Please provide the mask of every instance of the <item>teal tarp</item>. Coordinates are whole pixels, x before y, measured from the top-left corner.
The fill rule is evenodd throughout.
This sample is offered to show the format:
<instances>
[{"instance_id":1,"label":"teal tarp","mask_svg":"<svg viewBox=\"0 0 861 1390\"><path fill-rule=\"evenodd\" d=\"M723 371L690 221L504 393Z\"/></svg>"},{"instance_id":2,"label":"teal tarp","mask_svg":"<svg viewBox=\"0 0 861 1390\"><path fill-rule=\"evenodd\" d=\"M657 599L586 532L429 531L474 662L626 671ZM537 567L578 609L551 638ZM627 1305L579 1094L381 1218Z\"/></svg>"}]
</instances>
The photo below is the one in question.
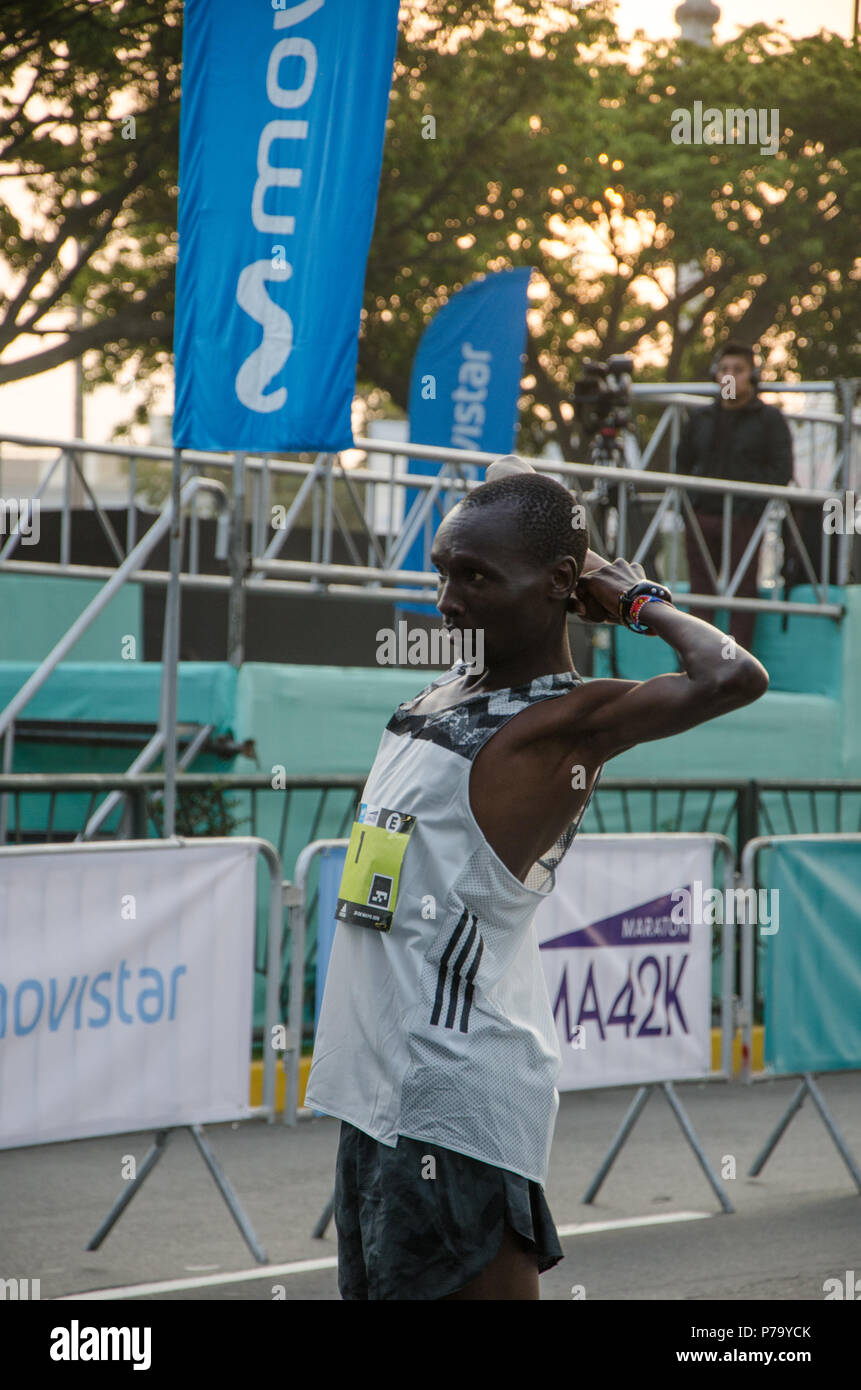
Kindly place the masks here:
<instances>
[{"instance_id":1,"label":"teal tarp","mask_svg":"<svg viewBox=\"0 0 861 1390\"><path fill-rule=\"evenodd\" d=\"M64 635L88 605L104 587L105 580L77 578L63 575L22 574L8 571L0 573L0 610L4 615L15 614L15 622L4 620L0 627L0 661L40 661ZM119 590L74 646L69 659L78 662L117 662L131 649L139 655L142 650L143 589L139 584L127 584ZM27 559L27 548L22 544L15 553L14 559Z\"/></svg>"},{"instance_id":2,"label":"teal tarp","mask_svg":"<svg viewBox=\"0 0 861 1390\"><path fill-rule=\"evenodd\" d=\"M779 904L778 930L766 938L765 1065L779 1074L861 1068L861 839L841 841L784 841L769 848L767 868L762 880L772 892L769 902Z\"/></svg>"},{"instance_id":3,"label":"teal tarp","mask_svg":"<svg viewBox=\"0 0 861 1390\"><path fill-rule=\"evenodd\" d=\"M795 692L841 698L841 662L846 630L853 617L857 624L859 614L850 611L850 619L842 624L827 618L799 615L759 614L757 620L754 653L770 673L770 691ZM815 603L818 597L810 585L793 587L788 597L792 602ZM833 584L827 590L827 602L838 605L842 602L847 591Z\"/></svg>"},{"instance_id":4,"label":"teal tarp","mask_svg":"<svg viewBox=\"0 0 861 1390\"><path fill-rule=\"evenodd\" d=\"M161 675L161 664L138 661L98 662L70 662L58 667L21 713L20 719L56 721L61 724L76 721L156 723L158 719ZM179 668L178 693L178 722L213 724L218 735L233 729L237 671L227 663L183 662ZM6 706L37 667L37 662L0 662L0 711Z\"/></svg>"},{"instance_id":5,"label":"teal tarp","mask_svg":"<svg viewBox=\"0 0 861 1390\"><path fill-rule=\"evenodd\" d=\"M52 721L60 728L79 721L157 725L161 675L160 663L129 662L111 663L62 663L21 713L20 720ZM214 725L214 736L233 731L237 672L226 663L181 663L178 684L178 722ZM14 746L14 773L125 773L139 751L139 747L43 741L33 742L18 737ZM30 794L14 798L10 808L10 833L40 834L47 826L51 812L48 795ZM54 835L77 833L97 802L91 803L89 794L63 793L54 801L52 829ZM4 662L0 664L0 709L4 709L36 668L33 663ZM208 753L195 759L194 770L214 774L232 772L235 764ZM105 824L105 832L116 832L122 814L118 807ZM162 766L159 758L149 770L156 771Z\"/></svg>"},{"instance_id":6,"label":"teal tarp","mask_svg":"<svg viewBox=\"0 0 861 1390\"><path fill-rule=\"evenodd\" d=\"M426 669L358 668L330 666L290 666L265 663L246 663L240 671L237 695L237 736L255 738L263 770L275 765L284 765L288 774L368 774L384 727L397 705L415 695L439 674Z\"/></svg>"},{"instance_id":7,"label":"teal tarp","mask_svg":"<svg viewBox=\"0 0 861 1390\"><path fill-rule=\"evenodd\" d=\"M352 774L363 781L370 769L384 728L397 704L417 694L434 676L426 670L286 666L248 662L240 671L237 691L236 738L254 738L259 763L239 757L234 772L265 773L276 779L280 768L288 775ZM291 878L296 858L310 838L325 838L342 835L355 799L349 791L331 792L321 808L319 792L290 792L286 834L282 837L286 792L275 789L257 796L257 824L245 821L237 833L259 833L282 850L285 875ZM249 816L251 799L238 794Z\"/></svg>"}]
</instances>

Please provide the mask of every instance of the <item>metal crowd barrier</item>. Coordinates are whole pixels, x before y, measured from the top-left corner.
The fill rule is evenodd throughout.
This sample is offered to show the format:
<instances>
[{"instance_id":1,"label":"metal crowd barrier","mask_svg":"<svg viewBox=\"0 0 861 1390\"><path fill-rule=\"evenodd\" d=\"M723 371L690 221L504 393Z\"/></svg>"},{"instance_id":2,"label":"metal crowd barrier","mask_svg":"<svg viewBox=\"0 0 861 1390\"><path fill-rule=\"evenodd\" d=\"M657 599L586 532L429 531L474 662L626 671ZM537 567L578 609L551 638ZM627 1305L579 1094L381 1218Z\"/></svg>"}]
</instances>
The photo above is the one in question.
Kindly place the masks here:
<instances>
[{"instance_id":1,"label":"metal crowd barrier","mask_svg":"<svg viewBox=\"0 0 861 1390\"><path fill-rule=\"evenodd\" d=\"M757 1073L753 1070L752 1031L754 1011L756 950L755 945L755 926L750 913L745 913L741 939L741 964L742 986L739 1017L742 1034L742 1057L741 1080L747 1084L777 1076L800 1076L800 1082L788 1107L748 1170L751 1177L758 1176L806 1098L810 1098L827 1132L848 1170L857 1190L861 1194L861 1170L829 1109L814 1074L861 1069L861 1056L854 1054L848 1068L845 1056L837 1061L819 1039L813 1043L806 1033L804 1023L793 1018L793 1033L807 1041L795 1050L797 1054L780 1064L778 1047L778 1065ZM854 905L857 915L855 936L842 930L839 937L840 951L837 968L841 977L857 977L861 939L858 928L861 923L861 834L771 836L754 838L744 847L740 879L743 890L757 894L759 858L763 851L776 846L814 846L822 852L824 846L836 844L856 850L854 869L859 895ZM859 1045L859 1031L846 1033L847 1022L858 1017L858 1000L853 994L849 1014L845 1012L846 1000L842 1001L842 1013L831 999L832 1016L850 1039L847 1051ZM835 969L834 961L828 962L826 953L817 960L820 979ZM827 914L827 906L805 897L805 912ZM760 929L775 938L780 929L779 922ZM775 1015L775 1027L786 1028ZM795 959L794 971L804 964Z\"/></svg>"},{"instance_id":2,"label":"metal crowd barrier","mask_svg":"<svg viewBox=\"0 0 861 1390\"><path fill-rule=\"evenodd\" d=\"M861 780L782 780L613 778L603 777L585 816L583 833L695 831L725 835L734 847L737 868L744 845L761 834L795 833L809 828L815 833L861 832ZM7 797L11 806L9 841L15 844L71 840L83 829L108 794L117 793L121 801L92 844L111 838L143 839L158 832L157 804L165 779L163 772L142 774L0 774L0 798ZM284 776L273 789L271 776L202 773L180 774L176 780L181 812L184 791L211 791L239 797L242 814L235 831L269 839L283 863L294 862L302 847L324 837L340 838L348 834L365 780L364 775ZM302 978L309 987L315 970L317 887L308 886L308 928L302 951ZM285 951L280 997L283 1012L294 987L294 974ZM311 1036L313 1021L306 1009L302 1029L306 1042ZM30 818L26 808L42 797L41 815ZM255 969L263 975L265 956L263 945ZM65 810L68 829L56 830ZM298 959L294 940L289 961Z\"/></svg>"}]
</instances>

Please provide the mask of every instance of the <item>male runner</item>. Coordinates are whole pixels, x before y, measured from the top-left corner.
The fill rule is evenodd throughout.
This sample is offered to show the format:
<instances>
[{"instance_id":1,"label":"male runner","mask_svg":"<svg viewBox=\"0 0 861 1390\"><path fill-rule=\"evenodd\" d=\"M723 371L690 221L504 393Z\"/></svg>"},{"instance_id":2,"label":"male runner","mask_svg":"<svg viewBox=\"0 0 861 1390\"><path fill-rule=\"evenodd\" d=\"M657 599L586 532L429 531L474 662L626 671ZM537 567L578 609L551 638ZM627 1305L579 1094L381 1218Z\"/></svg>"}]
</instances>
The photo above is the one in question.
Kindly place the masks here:
<instances>
[{"instance_id":1,"label":"male runner","mask_svg":"<svg viewBox=\"0 0 861 1390\"><path fill-rule=\"evenodd\" d=\"M344 1299L538 1299L538 1274L564 1257L543 1192L558 1100L559 1049L532 919L578 826L604 763L639 742L668 737L751 702L768 689L767 671L741 647L724 660L724 633L649 593L622 602L626 624L663 638L681 658L682 670L642 682L604 679L583 683L573 668L565 620L571 610L587 621L620 622L620 598L644 580L643 568L621 559L609 565L588 548L588 532L576 523L577 497L549 478L531 473L487 482L467 495L440 524L431 554L439 575L438 607L448 628L484 632L484 671L458 664L395 712L383 735L348 850L306 1104L342 1119L336 1174L339 1286Z\"/></svg>"}]
</instances>

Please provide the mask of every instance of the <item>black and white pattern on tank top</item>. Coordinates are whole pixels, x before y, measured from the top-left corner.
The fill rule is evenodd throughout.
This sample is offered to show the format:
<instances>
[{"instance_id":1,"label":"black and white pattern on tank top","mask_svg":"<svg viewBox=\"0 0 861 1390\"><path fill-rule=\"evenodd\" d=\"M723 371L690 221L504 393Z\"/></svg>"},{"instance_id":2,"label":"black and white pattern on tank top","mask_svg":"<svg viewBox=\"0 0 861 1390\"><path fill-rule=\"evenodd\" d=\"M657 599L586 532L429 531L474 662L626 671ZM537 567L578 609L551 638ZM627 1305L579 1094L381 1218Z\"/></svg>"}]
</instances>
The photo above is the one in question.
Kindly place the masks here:
<instances>
[{"instance_id":1,"label":"black and white pattern on tank top","mask_svg":"<svg viewBox=\"0 0 861 1390\"><path fill-rule=\"evenodd\" d=\"M472 761L488 738L509 719L539 700L567 692L582 683L575 672L541 676L524 685L486 694L472 696L448 709L426 715L408 713L409 709L428 692L467 672L469 668L463 664L434 682L412 701L397 710L387 726L390 732L432 741Z\"/></svg>"},{"instance_id":2,"label":"black and white pattern on tank top","mask_svg":"<svg viewBox=\"0 0 861 1390\"><path fill-rule=\"evenodd\" d=\"M582 684L582 680L575 671L543 675L523 685L485 694L474 695L447 709L427 714L413 714L409 711L428 693L467 673L471 669L467 663L459 663L396 710L386 727L389 732L399 736L430 741L472 762L487 740L513 717L540 700L558 697ZM555 872L577 833L600 778L600 771L589 796L578 814L556 841L535 863L524 880L525 886L540 892L550 892L555 884Z\"/></svg>"}]
</instances>

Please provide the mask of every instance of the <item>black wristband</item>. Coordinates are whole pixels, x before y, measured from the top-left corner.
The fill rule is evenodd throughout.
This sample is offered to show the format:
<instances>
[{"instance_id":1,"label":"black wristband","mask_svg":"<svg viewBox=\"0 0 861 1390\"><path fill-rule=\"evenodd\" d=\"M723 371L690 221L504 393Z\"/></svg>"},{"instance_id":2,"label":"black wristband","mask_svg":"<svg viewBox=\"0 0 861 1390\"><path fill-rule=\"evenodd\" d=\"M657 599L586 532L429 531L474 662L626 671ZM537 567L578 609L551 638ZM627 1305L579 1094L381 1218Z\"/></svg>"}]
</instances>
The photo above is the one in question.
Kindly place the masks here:
<instances>
[{"instance_id":1,"label":"black wristband","mask_svg":"<svg viewBox=\"0 0 861 1390\"><path fill-rule=\"evenodd\" d=\"M646 627L637 622L630 622L630 610L632 602L637 598L644 595L655 598L672 605L672 594L668 588L652 581L644 580L636 583L620 596L618 609L621 622L632 631L643 632L649 631Z\"/></svg>"}]
</instances>

